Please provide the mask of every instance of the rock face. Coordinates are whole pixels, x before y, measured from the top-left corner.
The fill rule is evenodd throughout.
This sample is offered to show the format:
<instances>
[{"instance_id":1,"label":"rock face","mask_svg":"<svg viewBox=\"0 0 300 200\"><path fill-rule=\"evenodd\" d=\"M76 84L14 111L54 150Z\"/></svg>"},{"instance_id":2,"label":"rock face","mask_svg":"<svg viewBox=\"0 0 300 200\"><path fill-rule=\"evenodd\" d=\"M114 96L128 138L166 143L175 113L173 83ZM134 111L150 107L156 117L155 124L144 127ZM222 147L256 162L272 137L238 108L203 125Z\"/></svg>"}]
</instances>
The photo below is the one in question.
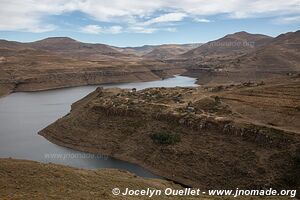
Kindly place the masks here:
<instances>
[{"instance_id":1,"label":"rock face","mask_svg":"<svg viewBox=\"0 0 300 200\"><path fill-rule=\"evenodd\" d=\"M260 188L264 187L291 188L298 187L299 177L294 180L299 164L296 158L298 153L300 126L299 120L300 113L298 108L300 101L298 97L300 82L298 76L287 80L282 80L280 85L275 83L235 85L220 86L213 88L156 88L139 91L114 89L105 90L100 88L83 99L73 104L71 112L40 132L44 137L57 144L83 151L108 154L116 158L139 164L157 174L186 185L204 188ZM291 99L286 99L284 95L289 95ZM270 100L275 101L270 106ZM283 120L290 121L288 125Z\"/></svg>"},{"instance_id":2,"label":"rock face","mask_svg":"<svg viewBox=\"0 0 300 200\"><path fill-rule=\"evenodd\" d=\"M68 38L48 38L40 41L29 43L22 43L0 40L0 94L3 93L17 91L32 91L93 84L110 83L131 82L157 80L162 78L169 77L175 74L179 74L185 71L183 68L173 66L160 61L150 60L145 61L139 57L122 53L107 45L101 44L92 44L84 43ZM7 88L7 85L10 85L9 90L1 88Z\"/></svg>"}]
</instances>

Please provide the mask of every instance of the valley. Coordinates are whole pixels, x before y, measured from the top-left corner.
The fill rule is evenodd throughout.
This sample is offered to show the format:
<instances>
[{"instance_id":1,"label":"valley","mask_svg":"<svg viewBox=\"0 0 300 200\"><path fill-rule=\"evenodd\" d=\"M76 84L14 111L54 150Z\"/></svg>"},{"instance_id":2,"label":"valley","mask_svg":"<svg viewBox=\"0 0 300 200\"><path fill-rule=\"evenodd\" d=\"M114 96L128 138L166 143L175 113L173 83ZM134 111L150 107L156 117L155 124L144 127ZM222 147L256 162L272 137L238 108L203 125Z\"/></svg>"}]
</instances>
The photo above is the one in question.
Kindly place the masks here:
<instances>
[{"instance_id":1,"label":"valley","mask_svg":"<svg viewBox=\"0 0 300 200\"><path fill-rule=\"evenodd\" d=\"M37 41L24 43L4 40L0 40L0 117L2 144L0 163L0 198L14 199L35 198L62 199L66 193L69 198L77 198L76 193L88 199L117 199L110 191L114 186L140 188L146 187L163 189L167 187L182 188L220 189L249 188L254 189L269 188L299 190L300 122L300 30L273 37L245 32L236 32L206 43L147 45L136 47L119 47L102 44L84 43L68 37L51 37ZM109 160L50 160L42 157L52 152L61 154L89 153L93 155L107 155ZM153 197L156 199L232 199L228 197ZM266 197L265 199L286 199L291 197ZM142 197L125 197L121 199L145 199ZM262 199L259 197L241 197L241 199ZM50 188L46 196L44 188ZM113 169L98 169L106 167Z\"/></svg>"}]
</instances>

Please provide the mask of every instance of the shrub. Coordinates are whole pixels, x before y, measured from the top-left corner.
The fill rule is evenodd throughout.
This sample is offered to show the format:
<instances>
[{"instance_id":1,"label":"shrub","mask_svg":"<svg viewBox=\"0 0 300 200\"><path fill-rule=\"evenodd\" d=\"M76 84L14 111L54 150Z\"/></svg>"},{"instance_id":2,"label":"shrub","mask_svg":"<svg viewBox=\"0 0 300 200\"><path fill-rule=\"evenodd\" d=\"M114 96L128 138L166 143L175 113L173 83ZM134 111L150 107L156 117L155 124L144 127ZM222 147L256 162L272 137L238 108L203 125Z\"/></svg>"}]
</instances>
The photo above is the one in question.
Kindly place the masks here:
<instances>
[{"instance_id":1,"label":"shrub","mask_svg":"<svg viewBox=\"0 0 300 200\"><path fill-rule=\"evenodd\" d=\"M180 142L181 140L180 135L178 134L173 134L162 132L158 132L160 133L155 133L150 135L151 138L155 143L165 145L172 145Z\"/></svg>"}]
</instances>

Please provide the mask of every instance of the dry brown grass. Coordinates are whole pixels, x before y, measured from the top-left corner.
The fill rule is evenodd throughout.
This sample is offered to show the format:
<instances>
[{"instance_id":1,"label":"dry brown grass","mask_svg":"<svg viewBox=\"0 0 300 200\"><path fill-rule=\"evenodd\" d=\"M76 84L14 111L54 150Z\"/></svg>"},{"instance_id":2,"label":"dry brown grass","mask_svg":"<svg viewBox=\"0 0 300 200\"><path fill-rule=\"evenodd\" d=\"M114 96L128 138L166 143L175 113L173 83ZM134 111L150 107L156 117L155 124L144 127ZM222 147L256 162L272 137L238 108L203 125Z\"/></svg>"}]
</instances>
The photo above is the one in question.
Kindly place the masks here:
<instances>
[{"instance_id":1,"label":"dry brown grass","mask_svg":"<svg viewBox=\"0 0 300 200\"><path fill-rule=\"evenodd\" d=\"M45 199L97 199L101 200L124 199L149 199L148 197L142 196L114 196L111 192L113 188L117 187L124 191L125 188L140 189L144 189L149 188L163 190L166 188L180 189L181 187L165 180L153 179L144 179L125 171L111 169L91 170L86 170L73 168L60 165L50 164L44 164L32 161L9 159L0 159L0 198L4 200ZM223 198L200 196L202 197L177 197L155 196L150 199L181 199L192 200L200 199L204 200L223 199L235 199L233 198ZM271 199L275 200L280 199L288 199L284 198L271 197L262 199ZM250 198L240 198L243 199L261 199L256 197Z\"/></svg>"}]
</instances>

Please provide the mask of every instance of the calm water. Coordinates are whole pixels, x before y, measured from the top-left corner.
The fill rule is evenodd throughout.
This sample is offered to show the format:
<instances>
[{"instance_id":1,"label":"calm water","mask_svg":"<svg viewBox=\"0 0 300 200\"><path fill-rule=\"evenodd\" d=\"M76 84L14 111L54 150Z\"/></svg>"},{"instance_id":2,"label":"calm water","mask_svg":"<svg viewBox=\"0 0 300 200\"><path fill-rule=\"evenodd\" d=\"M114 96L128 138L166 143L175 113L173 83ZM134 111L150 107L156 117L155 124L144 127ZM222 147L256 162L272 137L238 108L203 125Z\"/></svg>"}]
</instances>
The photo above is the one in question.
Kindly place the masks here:
<instances>
[{"instance_id":1,"label":"calm water","mask_svg":"<svg viewBox=\"0 0 300 200\"><path fill-rule=\"evenodd\" d=\"M86 86L71 88L37 92L24 92L14 93L6 97L0 98L0 157L9 157L32 160L48 163L49 162L67 165L75 167L92 169L101 168L116 168L128 170L140 176L147 177L157 177L139 166L104 156L98 155L86 154L56 145L51 143L41 136L37 132L69 112L72 103L82 98L100 86L107 88L115 87L124 88L134 88L141 89L153 87L196 86L195 79L181 76L176 76L173 78L157 81L139 83L117 84L109 84L94 86Z\"/></svg>"}]
</instances>

